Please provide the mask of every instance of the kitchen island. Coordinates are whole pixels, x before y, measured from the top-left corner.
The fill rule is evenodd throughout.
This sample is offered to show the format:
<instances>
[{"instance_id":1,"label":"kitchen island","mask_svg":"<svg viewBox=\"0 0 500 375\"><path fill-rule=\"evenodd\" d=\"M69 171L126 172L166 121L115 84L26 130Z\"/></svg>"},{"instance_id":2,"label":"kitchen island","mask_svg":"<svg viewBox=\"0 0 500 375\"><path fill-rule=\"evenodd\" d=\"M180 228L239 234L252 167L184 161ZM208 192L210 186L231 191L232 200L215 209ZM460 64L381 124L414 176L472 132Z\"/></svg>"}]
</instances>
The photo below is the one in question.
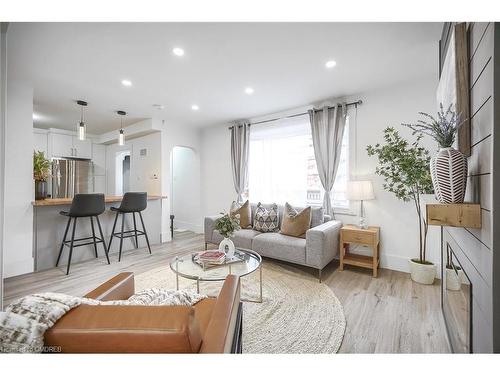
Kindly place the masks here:
<instances>
[{"instance_id":1,"label":"kitchen island","mask_svg":"<svg viewBox=\"0 0 500 375\"><path fill-rule=\"evenodd\" d=\"M72 200L71 198L57 198L33 201L33 229L34 233L33 244L34 270L39 271L54 268L66 226L68 218L58 213L62 211L69 211ZM161 224L162 202L163 196L148 195L148 206L142 213L151 246L152 245L161 243ZM106 242L108 245L116 213L110 211L110 207L118 207L122 199L122 196L105 196L106 211L99 216ZM78 247L74 249L72 257L72 264L94 258L95 256L93 245ZM89 217L78 221L75 238L86 237L92 235ZM127 256L126 251L135 248L133 237L124 239L123 244L122 258ZM63 271L63 266L67 263L69 250L67 246L63 252L59 265ZM119 248L119 239L114 238L109 254L117 253ZM126 230L133 229L133 222L132 215L126 215L125 225ZM102 244L98 244L98 256L103 259L103 264L107 264ZM146 247L146 242L144 236L139 236L139 247ZM144 248L144 256L149 256L148 248ZM137 229L142 229L140 223ZM120 229L120 224L115 230ZM117 260L111 258L112 262Z\"/></svg>"}]
</instances>

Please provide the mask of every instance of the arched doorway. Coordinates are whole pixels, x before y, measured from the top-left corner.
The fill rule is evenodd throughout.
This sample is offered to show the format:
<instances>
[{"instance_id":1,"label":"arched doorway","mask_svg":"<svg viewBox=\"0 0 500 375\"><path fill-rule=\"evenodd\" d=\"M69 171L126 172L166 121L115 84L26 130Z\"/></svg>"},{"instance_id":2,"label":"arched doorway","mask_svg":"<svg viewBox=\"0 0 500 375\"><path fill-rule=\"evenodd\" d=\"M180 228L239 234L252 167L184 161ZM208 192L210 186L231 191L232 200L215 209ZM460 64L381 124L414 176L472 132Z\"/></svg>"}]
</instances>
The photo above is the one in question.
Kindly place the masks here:
<instances>
[{"instance_id":1,"label":"arched doorway","mask_svg":"<svg viewBox=\"0 0 500 375\"><path fill-rule=\"evenodd\" d=\"M192 148L183 146L176 146L172 149L171 156L171 188L170 195L171 199L170 212L171 218L173 215L173 234L188 231L195 231L199 221L200 209L200 185L199 162L197 154Z\"/></svg>"}]
</instances>

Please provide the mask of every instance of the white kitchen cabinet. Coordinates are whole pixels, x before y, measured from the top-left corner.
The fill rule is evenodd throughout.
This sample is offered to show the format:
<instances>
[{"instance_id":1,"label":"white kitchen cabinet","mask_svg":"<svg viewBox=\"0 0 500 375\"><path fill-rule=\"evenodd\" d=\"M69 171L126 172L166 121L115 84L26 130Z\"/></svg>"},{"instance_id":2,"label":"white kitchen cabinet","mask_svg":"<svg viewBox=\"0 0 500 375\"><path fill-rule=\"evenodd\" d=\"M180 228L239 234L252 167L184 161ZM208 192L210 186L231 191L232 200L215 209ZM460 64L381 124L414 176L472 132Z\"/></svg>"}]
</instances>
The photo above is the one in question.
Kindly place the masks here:
<instances>
[{"instance_id":1,"label":"white kitchen cabinet","mask_svg":"<svg viewBox=\"0 0 500 375\"><path fill-rule=\"evenodd\" d=\"M50 133L49 136L50 151L51 157L73 157L74 152L73 145L73 136L65 134L54 133Z\"/></svg>"},{"instance_id":2,"label":"white kitchen cabinet","mask_svg":"<svg viewBox=\"0 0 500 375\"><path fill-rule=\"evenodd\" d=\"M92 157L92 143L90 139L87 139L83 141L80 141L77 136L73 136L73 145L74 155L72 156L79 158L91 159Z\"/></svg>"},{"instance_id":3,"label":"white kitchen cabinet","mask_svg":"<svg viewBox=\"0 0 500 375\"><path fill-rule=\"evenodd\" d=\"M78 137L67 134L57 133L49 133L49 147L50 157L74 157L88 159L92 159L92 142L88 139L84 141L78 140Z\"/></svg>"},{"instance_id":4,"label":"white kitchen cabinet","mask_svg":"<svg viewBox=\"0 0 500 375\"><path fill-rule=\"evenodd\" d=\"M43 151L46 158L48 155L48 141L47 132L40 132L35 130L34 133L34 145L33 147L34 151Z\"/></svg>"},{"instance_id":5,"label":"white kitchen cabinet","mask_svg":"<svg viewBox=\"0 0 500 375\"><path fill-rule=\"evenodd\" d=\"M101 193L105 194L106 192L106 177L104 176L94 176L93 179L93 192L96 193Z\"/></svg>"},{"instance_id":6,"label":"white kitchen cabinet","mask_svg":"<svg viewBox=\"0 0 500 375\"><path fill-rule=\"evenodd\" d=\"M93 144L92 147L92 159L94 167L94 175L99 176L104 176L106 173L106 146L102 144Z\"/></svg>"}]
</instances>

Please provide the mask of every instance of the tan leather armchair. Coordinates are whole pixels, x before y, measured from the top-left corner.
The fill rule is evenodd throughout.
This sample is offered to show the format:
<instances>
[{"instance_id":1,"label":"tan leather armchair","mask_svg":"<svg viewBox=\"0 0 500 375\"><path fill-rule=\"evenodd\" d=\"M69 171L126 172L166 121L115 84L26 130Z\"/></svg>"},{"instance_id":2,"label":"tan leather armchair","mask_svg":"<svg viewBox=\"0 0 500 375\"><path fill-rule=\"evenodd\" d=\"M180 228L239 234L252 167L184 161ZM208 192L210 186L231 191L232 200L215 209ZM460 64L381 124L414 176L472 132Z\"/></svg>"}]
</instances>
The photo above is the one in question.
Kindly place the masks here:
<instances>
[{"instance_id":1,"label":"tan leather armchair","mask_svg":"<svg viewBox=\"0 0 500 375\"><path fill-rule=\"evenodd\" d=\"M59 346L62 352L71 353L220 353L241 352L241 321L240 282L238 276L228 275L218 297L205 299L192 306L157 306L81 305L64 315L45 335L45 346ZM119 274L89 293L85 297L106 301L128 299L134 292L134 275L128 272Z\"/></svg>"}]
</instances>

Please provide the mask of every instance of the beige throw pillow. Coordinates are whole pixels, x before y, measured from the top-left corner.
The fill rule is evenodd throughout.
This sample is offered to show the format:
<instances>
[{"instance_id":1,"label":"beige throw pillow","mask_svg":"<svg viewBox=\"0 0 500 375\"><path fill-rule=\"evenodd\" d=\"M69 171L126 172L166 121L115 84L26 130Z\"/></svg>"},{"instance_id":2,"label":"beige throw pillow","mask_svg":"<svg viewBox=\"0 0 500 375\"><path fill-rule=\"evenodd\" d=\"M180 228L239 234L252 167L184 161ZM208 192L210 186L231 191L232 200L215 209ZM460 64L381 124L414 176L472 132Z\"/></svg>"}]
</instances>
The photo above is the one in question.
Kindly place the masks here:
<instances>
[{"instance_id":1,"label":"beige throw pillow","mask_svg":"<svg viewBox=\"0 0 500 375\"><path fill-rule=\"evenodd\" d=\"M291 236L296 237L304 237L306 232L310 228L311 216L311 206L305 208L299 212L295 209L288 203L286 203L284 209L283 215L283 219L280 233Z\"/></svg>"},{"instance_id":2,"label":"beige throw pillow","mask_svg":"<svg viewBox=\"0 0 500 375\"><path fill-rule=\"evenodd\" d=\"M234 201L232 202L230 210L230 215L233 217L239 214L240 226L243 229L251 228L252 227L251 216L251 209L250 204L248 199L244 204L241 205Z\"/></svg>"}]
</instances>

